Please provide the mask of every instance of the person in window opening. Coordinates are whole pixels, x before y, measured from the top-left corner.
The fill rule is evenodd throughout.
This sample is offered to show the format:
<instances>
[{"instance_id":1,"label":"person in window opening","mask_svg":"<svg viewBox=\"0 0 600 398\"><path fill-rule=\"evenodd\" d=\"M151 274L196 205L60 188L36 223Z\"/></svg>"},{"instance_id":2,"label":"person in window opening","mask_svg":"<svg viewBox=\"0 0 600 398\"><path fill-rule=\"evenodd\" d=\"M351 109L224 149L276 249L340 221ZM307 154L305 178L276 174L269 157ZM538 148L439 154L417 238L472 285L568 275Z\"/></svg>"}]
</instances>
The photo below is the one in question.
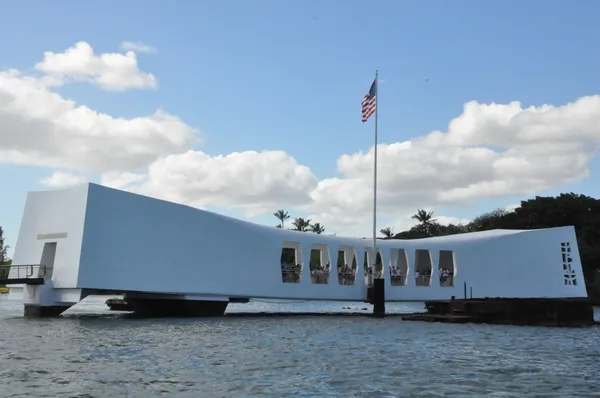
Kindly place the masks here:
<instances>
[{"instance_id":1,"label":"person in window opening","mask_svg":"<svg viewBox=\"0 0 600 398\"><path fill-rule=\"evenodd\" d=\"M325 267L324 274L324 283L328 284L328 280L330 273L330 269L331 267L329 263L327 263Z\"/></svg>"},{"instance_id":2,"label":"person in window opening","mask_svg":"<svg viewBox=\"0 0 600 398\"><path fill-rule=\"evenodd\" d=\"M373 272L372 267L369 267L368 272L368 286L372 286L373 282Z\"/></svg>"},{"instance_id":3,"label":"person in window opening","mask_svg":"<svg viewBox=\"0 0 600 398\"><path fill-rule=\"evenodd\" d=\"M453 270L445 269L446 268L441 268L439 269L440 275L440 282L442 286L448 286L452 285L453 274Z\"/></svg>"},{"instance_id":4,"label":"person in window opening","mask_svg":"<svg viewBox=\"0 0 600 398\"><path fill-rule=\"evenodd\" d=\"M391 275L392 284L397 286L402 284L401 280L401 276L399 270L397 266L392 266L390 271Z\"/></svg>"},{"instance_id":5,"label":"person in window opening","mask_svg":"<svg viewBox=\"0 0 600 398\"><path fill-rule=\"evenodd\" d=\"M351 284L351 278L350 267L346 264L344 264L342 268L342 273L341 278L343 286L344 285Z\"/></svg>"}]
</instances>

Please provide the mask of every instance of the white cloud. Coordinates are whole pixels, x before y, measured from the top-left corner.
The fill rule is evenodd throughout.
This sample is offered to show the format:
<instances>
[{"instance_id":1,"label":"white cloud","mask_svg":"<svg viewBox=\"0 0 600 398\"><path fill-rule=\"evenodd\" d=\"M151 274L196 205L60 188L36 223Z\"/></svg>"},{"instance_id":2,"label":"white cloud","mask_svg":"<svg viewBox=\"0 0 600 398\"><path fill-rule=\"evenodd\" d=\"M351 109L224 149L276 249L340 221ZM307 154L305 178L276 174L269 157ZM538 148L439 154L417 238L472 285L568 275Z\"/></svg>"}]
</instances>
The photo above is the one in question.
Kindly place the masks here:
<instances>
[{"instance_id":1,"label":"white cloud","mask_svg":"<svg viewBox=\"0 0 600 398\"><path fill-rule=\"evenodd\" d=\"M87 178L69 173L63 172L55 171L51 176L43 179L40 182L42 185L55 188L66 187L77 185L87 182Z\"/></svg>"},{"instance_id":2,"label":"white cloud","mask_svg":"<svg viewBox=\"0 0 600 398\"><path fill-rule=\"evenodd\" d=\"M143 181L146 177L145 175L128 172L109 172L101 175L101 179L100 184L106 186L117 189L128 189L132 184Z\"/></svg>"},{"instance_id":3,"label":"white cloud","mask_svg":"<svg viewBox=\"0 0 600 398\"><path fill-rule=\"evenodd\" d=\"M159 109L153 115L128 119L115 117L101 113L67 99L52 91L38 79L23 75L18 70L0 71L0 163L27 164L60 168L101 172L134 170L148 165L160 157L185 150L198 139L197 132L177 117Z\"/></svg>"},{"instance_id":4,"label":"white cloud","mask_svg":"<svg viewBox=\"0 0 600 398\"><path fill-rule=\"evenodd\" d=\"M106 87L118 88L121 77L140 73L134 53L95 55L87 43L83 42L61 54L47 53L38 69L47 74L34 78L14 70L0 71L0 162L37 165L79 171L91 171L99 174L103 184L201 207L209 206L242 208L247 214L269 213L278 208L288 208L292 214L309 214L313 220L323 223L329 232L367 236L371 233L372 179L372 151L342 155L337 162L338 176L318 181L310 169L283 151L249 151L213 156L190 148L197 139L197 132L177 117L161 110L150 116L126 119L103 114L64 98L51 90L52 84L80 79ZM411 215L419 208L448 208L469 205L473 200L521 195L528 196L586 178L589 174L588 166L600 143L600 96L588 96L562 106L547 105L524 108L517 102L506 104L482 104L471 102L465 104L462 114L449 123L447 132L435 131L408 141L383 144L379 147L378 219L379 229L393 224L398 232L412 225ZM436 215L440 222L467 222L443 215ZM122 62L129 65L124 72L118 66Z\"/></svg>"},{"instance_id":5,"label":"white cloud","mask_svg":"<svg viewBox=\"0 0 600 398\"><path fill-rule=\"evenodd\" d=\"M156 53L156 48L152 46L150 46L140 42L125 41L120 46L122 50L128 51L132 51L138 53Z\"/></svg>"},{"instance_id":6,"label":"white cloud","mask_svg":"<svg viewBox=\"0 0 600 398\"><path fill-rule=\"evenodd\" d=\"M310 193L317 185L317 179L306 166L301 165L292 157L282 151L265 151L261 152L249 151L229 154L225 156L210 156L202 152L190 150L184 153L170 155L153 163L148 170L148 177L146 182L132 189L138 192L174 201L200 206L211 206L243 208L248 214L257 214L274 208L300 206L310 202Z\"/></svg>"},{"instance_id":7,"label":"white cloud","mask_svg":"<svg viewBox=\"0 0 600 398\"><path fill-rule=\"evenodd\" d=\"M559 187L585 178L589 175L588 164L596 154L600 138L600 96L582 97L573 103L557 107L548 105L526 108L515 102L507 105L467 103L462 114L450 122L448 132L444 133L437 131L410 141L379 145L379 164L378 205L381 215L410 215L417 208L433 208L467 204L473 200L516 195L531 195L553 187ZM321 180L312 195L314 201L309 207L310 211L340 225L360 225L368 230L372 197L371 187L373 155L372 150L367 153L358 153L340 156L337 165L342 177Z\"/></svg>"},{"instance_id":8,"label":"white cloud","mask_svg":"<svg viewBox=\"0 0 600 398\"><path fill-rule=\"evenodd\" d=\"M130 89L138 89L157 88L158 82L154 75L140 71L137 61L136 53L128 50L125 54L117 53L107 53L96 55L92 47L87 42L81 41L61 53L55 53L50 51L44 52L44 59L34 67L38 70L44 72L47 76L45 83L49 85L58 85L73 81L82 81L91 82L106 90L115 91L124 91Z\"/></svg>"}]
</instances>

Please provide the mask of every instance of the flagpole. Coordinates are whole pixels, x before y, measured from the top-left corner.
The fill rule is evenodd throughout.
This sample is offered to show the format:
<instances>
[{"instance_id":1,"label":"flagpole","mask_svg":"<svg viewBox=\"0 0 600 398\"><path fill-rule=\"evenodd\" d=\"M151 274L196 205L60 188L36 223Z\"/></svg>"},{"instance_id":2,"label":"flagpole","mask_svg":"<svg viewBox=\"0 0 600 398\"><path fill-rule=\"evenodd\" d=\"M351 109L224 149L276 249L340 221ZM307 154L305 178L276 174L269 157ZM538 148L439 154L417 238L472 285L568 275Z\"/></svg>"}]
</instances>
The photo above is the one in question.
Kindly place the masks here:
<instances>
[{"instance_id":1,"label":"flagpole","mask_svg":"<svg viewBox=\"0 0 600 398\"><path fill-rule=\"evenodd\" d=\"M374 258L372 266L373 267L372 272L375 279L377 276L376 271L377 247L376 243L377 229L377 221L376 217L377 209L377 174L378 152L377 145L378 147L378 110L379 106L378 89L378 70L376 70L375 79L376 95L376 99L377 103L375 109L374 136L374 164L373 187L373 248Z\"/></svg>"}]
</instances>

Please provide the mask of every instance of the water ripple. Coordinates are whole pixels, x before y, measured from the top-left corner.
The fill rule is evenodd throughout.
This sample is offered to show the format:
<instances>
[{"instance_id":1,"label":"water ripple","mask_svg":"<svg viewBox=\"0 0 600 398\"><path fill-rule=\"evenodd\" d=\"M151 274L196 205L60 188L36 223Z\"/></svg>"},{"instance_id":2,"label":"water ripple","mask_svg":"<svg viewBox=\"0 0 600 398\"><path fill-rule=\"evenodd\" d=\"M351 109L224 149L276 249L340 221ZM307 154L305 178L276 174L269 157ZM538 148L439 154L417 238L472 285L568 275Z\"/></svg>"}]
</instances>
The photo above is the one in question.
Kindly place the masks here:
<instances>
[{"instance_id":1,"label":"water ripple","mask_svg":"<svg viewBox=\"0 0 600 398\"><path fill-rule=\"evenodd\" d=\"M285 396L314 397L333 396L356 397L455 397L478 396L501 397L584 397L599 396L600 380L596 375L600 365L600 329L565 329L475 325L453 325L406 322L392 316L383 320L357 317L228 317L217 319L166 319L152 320L130 319L107 312L100 299L70 310L71 315L58 319L29 320L21 318L19 305L0 297L0 322L3 326L0 341L0 375L3 397L106 397L129 396L151 397L166 396L199 397L278 397ZM324 308L339 310L344 305L337 303L318 304L310 303L295 310L308 311ZM83 316L77 313L91 310L96 314ZM258 305L254 310L265 311L265 305ZM255 303L241 307L246 312Z\"/></svg>"}]
</instances>

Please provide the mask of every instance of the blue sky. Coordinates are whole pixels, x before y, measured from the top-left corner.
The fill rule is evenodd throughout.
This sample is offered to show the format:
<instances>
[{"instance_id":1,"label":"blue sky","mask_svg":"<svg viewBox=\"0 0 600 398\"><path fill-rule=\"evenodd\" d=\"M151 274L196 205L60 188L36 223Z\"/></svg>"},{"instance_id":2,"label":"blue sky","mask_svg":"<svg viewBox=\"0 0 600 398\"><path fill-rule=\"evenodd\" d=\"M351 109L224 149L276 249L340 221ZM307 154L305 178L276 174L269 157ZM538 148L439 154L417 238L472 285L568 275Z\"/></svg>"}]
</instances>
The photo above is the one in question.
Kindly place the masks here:
<instances>
[{"instance_id":1,"label":"blue sky","mask_svg":"<svg viewBox=\"0 0 600 398\"><path fill-rule=\"evenodd\" d=\"M526 107L547 104L558 106L600 93L600 51L596 43L600 33L600 2L589 0L573 2L550 0L487 2L465 1L295 1L161 2L157 1L15 2L0 0L0 71L12 68L38 76L32 67L42 60L45 51L62 52L80 41L87 41L97 54L117 52L122 41L142 42L157 48L156 53L136 56L141 70L154 74L159 82L158 89L109 92L90 84L69 84L51 89L62 96L112 117L133 118L152 114L158 108L164 109L198 131L203 141L191 147L213 156L245 151L281 150L294 157L299 164L306 165L318 180L341 176L335 165L340 156L369 150L372 144L373 125L360 123L360 101L368 89L376 68L380 70L379 109L379 135L381 143L402 142L436 130L447 131L449 122L460 115L466 102L506 104L518 100ZM0 162L0 178L2 185L0 220L10 245L14 245L27 190L47 189L39 181L51 174L54 168ZM467 219L488 210L516 203L529 196L518 191L454 206L436 205L437 214ZM598 196L597 176L600 165L596 157L586 164L591 176L537 192L543 195L571 191ZM241 217L249 217L241 208L210 205L204 207ZM268 213L253 217L253 221L276 224ZM389 213L379 223L389 225L402 215ZM307 216L318 212L299 208L292 213ZM97 174L87 174L91 180L97 180ZM4 130L0 134L20 134Z\"/></svg>"}]
</instances>

